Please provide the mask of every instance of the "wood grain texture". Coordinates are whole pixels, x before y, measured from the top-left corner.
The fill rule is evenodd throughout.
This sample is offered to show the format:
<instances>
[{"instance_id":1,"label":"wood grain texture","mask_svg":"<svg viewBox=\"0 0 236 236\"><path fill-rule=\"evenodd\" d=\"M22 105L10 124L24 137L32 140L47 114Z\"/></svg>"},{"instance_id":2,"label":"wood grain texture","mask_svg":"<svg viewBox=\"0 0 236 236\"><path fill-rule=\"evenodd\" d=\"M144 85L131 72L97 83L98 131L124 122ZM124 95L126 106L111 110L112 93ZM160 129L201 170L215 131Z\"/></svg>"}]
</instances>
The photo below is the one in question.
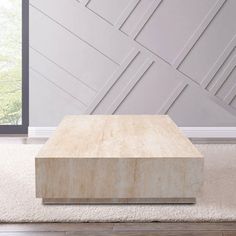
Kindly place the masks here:
<instances>
[{"instance_id":1,"label":"wood grain texture","mask_svg":"<svg viewBox=\"0 0 236 236\"><path fill-rule=\"evenodd\" d=\"M160 158L164 157L173 158L201 158L202 156L198 150L192 144L181 132L171 119L168 116L162 115L93 115L83 115L79 116L69 116L65 117L50 140L46 143L37 156L39 158L112 158Z\"/></svg>"},{"instance_id":2,"label":"wood grain texture","mask_svg":"<svg viewBox=\"0 0 236 236\"><path fill-rule=\"evenodd\" d=\"M163 202L158 198L166 199L166 203L170 203L169 199L174 199L175 203L179 202L183 203L184 199L187 199L186 203L190 203L189 198L194 199L202 186L203 178L203 157L191 143L178 129L172 120L167 116L148 115L138 116L126 115L128 116L102 116L69 116L64 119L53 136L45 145L36 157L36 196L45 199L60 199L87 199L94 199L94 203L97 203L96 199L109 199L106 203L119 203L124 199L135 199L140 198L139 203L147 203L146 199L155 199L152 203ZM92 200L88 201L92 204ZM70 203L66 201L63 203Z\"/></svg>"},{"instance_id":3,"label":"wood grain texture","mask_svg":"<svg viewBox=\"0 0 236 236\"><path fill-rule=\"evenodd\" d=\"M91 235L96 236L100 235L107 236L122 235L131 236L155 236L180 236L184 235L193 236L236 236L236 223L232 222L233 223L121 223L123 224L117 223L43 223L33 224L29 223L25 224L0 224L0 236L22 236L35 235L39 236L43 235L48 236L52 235L53 236L57 235L58 236L64 235L91 236ZM121 224L123 226L120 228Z\"/></svg>"},{"instance_id":4,"label":"wood grain texture","mask_svg":"<svg viewBox=\"0 0 236 236\"><path fill-rule=\"evenodd\" d=\"M16 232L12 233L0 233L0 236L223 236L221 232L190 232L192 231L186 232L175 232L175 233L166 231L168 232L158 232L160 233L154 232L144 232L146 233L138 232L105 232L101 233L95 232L69 232L71 233L64 232L66 233L58 232L48 232L40 233L36 232L34 233L30 232L20 233ZM228 236L234 236L235 234L231 235Z\"/></svg>"},{"instance_id":5,"label":"wood grain texture","mask_svg":"<svg viewBox=\"0 0 236 236\"><path fill-rule=\"evenodd\" d=\"M11 232L9 233L0 233L0 236L66 236L67 234L63 232L42 232L44 233L40 232Z\"/></svg>"},{"instance_id":6,"label":"wood grain texture","mask_svg":"<svg viewBox=\"0 0 236 236\"><path fill-rule=\"evenodd\" d=\"M118 223L114 224L113 230L116 231L153 231L155 232L168 230L169 231L189 231L187 230L194 231L225 231L232 232L236 231L236 223L234 222L211 223L209 222L202 223L188 222L180 222L178 223Z\"/></svg>"},{"instance_id":7,"label":"wood grain texture","mask_svg":"<svg viewBox=\"0 0 236 236\"><path fill-rule=\"evenodd\" d=\"M170 232L166 231L166 232L128 232L106 232L101 234L93 233L87 233L79 234L76 232L68 234L66 235L75 236L93 236L97 235L102 236L222 236L222 233L220 232L203 232L205 231L199 232L193 232L189 231L183 232Z\"/></svg>"}]
</instances>

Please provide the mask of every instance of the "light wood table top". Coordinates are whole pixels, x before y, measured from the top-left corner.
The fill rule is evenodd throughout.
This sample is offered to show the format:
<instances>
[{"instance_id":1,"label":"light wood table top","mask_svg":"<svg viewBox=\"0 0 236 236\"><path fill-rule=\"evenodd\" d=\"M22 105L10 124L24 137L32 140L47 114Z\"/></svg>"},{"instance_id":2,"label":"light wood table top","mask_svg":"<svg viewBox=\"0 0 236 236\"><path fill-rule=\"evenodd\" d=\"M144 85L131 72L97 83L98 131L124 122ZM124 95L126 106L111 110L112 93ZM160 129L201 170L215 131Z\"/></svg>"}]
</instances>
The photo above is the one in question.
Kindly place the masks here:
<instances>
[{"instance_id":1,"label":"light wood table top","mask_svg":"<svg viewBox=\"0 0 236 236\"><path fill-rule=\"evenodd\" d=\"M125 158L202 158L201 154L194 146L184 135L167 115L80 115L78 116L66 116L60 124L55 133L43 147L37 156L39 158Z\"/></svg>"}]
</instances>

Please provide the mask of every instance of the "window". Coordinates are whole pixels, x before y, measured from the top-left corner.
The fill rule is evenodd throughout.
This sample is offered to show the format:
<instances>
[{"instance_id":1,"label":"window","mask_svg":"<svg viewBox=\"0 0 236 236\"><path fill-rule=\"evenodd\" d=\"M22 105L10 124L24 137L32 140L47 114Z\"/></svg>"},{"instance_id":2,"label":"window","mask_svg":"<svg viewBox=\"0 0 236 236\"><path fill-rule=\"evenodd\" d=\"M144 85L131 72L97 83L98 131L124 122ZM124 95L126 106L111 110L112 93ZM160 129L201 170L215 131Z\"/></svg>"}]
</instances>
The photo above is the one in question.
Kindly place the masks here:
<instances>
[{"instance_id":1,"label":"window","mask_svg":"<svg viewBox=\"0 0 236 236\"><path fill-rule=\"evenodd\" d=\"M28 0L0 0L0 134L20 134L27 133L28 123L28 14L29 7Z\"/></svg>"}]
</instances>

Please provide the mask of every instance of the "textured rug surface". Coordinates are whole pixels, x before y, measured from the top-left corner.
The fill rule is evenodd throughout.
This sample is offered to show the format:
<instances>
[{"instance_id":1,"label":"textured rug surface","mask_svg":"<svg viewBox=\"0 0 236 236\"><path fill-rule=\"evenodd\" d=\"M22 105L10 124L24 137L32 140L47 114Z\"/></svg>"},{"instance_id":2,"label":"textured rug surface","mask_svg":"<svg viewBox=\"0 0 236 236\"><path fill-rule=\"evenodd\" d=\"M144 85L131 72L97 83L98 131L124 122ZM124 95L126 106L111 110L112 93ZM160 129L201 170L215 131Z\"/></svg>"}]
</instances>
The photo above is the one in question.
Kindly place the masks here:
<instances>
[{"instance_id":1,"label":"textured rug surface","mask_svg":"<svg viewBox=\"0 0 236 236\"><path fill-rule=\"evenodd\" d=\"M197 204L193 205L113 205L51 206L45 206L41 204L41 199L35 199L35 192L34 165L34 158L42 145L4 144L0 144L0 222L94 222L119 221L117 222L136 221L143 221L145 222L158 221L236 221L236 145L232 144L224 145L217 144L205 145L196 145L205 157L205 180L203 189L197 200Z\"/></svg>"}]
</instances>

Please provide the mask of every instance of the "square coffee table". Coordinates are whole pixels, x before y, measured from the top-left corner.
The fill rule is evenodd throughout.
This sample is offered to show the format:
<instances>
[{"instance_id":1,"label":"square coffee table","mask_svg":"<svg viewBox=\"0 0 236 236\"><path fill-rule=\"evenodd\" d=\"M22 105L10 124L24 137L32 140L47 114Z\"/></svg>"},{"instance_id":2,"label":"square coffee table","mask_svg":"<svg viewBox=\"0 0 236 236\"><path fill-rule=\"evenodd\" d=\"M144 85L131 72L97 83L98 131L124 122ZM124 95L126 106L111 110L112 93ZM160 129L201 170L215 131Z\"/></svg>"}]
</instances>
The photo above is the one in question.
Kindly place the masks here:
<instances>
[{"instance_id":1,"label":"square coffee table","mask_svg":"<svg viewBox=\"0 0 236 236\"><path fill-rule=\"evenodd\" d=\"M65 117L53 135L42 148L35 159L36 171L36 197L42 198L44 204L84 204L93 203L97 204L126 203L195 203L197 194L203 184L203 170L204 158L189 140L184 136L175 124L168 116L162 115L83 115L79 116L69 116Z\"/></svg>"}]
</instances>

